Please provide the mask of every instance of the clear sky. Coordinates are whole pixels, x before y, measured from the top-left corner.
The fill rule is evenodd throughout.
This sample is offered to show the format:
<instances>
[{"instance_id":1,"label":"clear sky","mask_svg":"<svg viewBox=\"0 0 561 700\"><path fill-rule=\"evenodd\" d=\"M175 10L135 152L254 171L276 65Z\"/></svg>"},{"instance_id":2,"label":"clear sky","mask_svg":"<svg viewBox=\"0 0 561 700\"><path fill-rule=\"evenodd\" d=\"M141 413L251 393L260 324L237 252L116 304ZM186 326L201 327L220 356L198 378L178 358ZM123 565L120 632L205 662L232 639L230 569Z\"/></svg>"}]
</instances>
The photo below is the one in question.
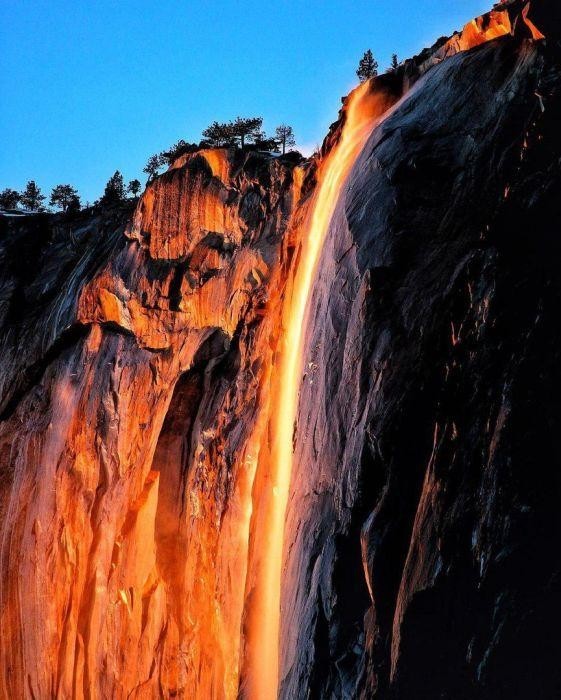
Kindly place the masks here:
<instances>
[{"instance_id":1,"label":"clear sky","mask_svg":"<svg viewBox=\"0 0 561 700\"><path fill-rule=\"evenodd\" d=\"M371 48L384 71L394 51L400 59L411 56L443 34L449 34L476 15L491 8L492 0L161 0L0 0L0 188L22 189L28 179L35 179L46 195L57 183L69 183L78 188L84 202L99 197L109 176L119 168L127 181L137 176L144 182L142 170L147 157L179 140L198 141L202 130L213 120L224 121L237 116L263 116L265 130L272 130L280 122L292 124L299 145L307 152L322 140L340 105L340 98L356 83L355 68L364 50Z\"/></svg>"}]
</instances>

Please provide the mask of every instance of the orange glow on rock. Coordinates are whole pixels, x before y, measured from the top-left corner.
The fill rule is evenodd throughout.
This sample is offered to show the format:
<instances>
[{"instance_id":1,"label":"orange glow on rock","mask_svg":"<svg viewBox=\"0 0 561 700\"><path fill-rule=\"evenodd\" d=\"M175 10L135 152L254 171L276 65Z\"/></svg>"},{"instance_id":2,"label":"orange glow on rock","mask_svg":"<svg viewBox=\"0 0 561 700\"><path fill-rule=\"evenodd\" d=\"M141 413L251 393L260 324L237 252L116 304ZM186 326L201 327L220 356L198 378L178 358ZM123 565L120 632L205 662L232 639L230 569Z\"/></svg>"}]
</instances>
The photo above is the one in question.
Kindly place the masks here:
<instances>
[{"instance_id":1,"label":"orange glow on rock","mask_svg":"<svg viewBox=\"0 0 561 700\"><path fill-rule=\"evenodd\" d=\"M26 387L47 347L38 346L31 354L22 344L24 388L12 415L0 422L0 452L3 462L0 508L4 515L0 552L0 697L178 697L199 700L270 700L277 697L286 650L278 647L288 631L279 602L290 598L292 583L282 567L292 543L286 517L294 458L295 423L306 407L298 404L311 322L308 309L312 293L319 293L318 267L336 229L326 238L337 203L344 204L349 174L378 119L398 97L380 92L380 81L364 84L352 93L318 160L294 166L273 158L212 148L178 157L165 175L150 182L121 240L119 231L105 231L103 241L115 246L95 274L84 254L38 331L55 341L36 386ZM419 64L409 63L399 87L400 71L390 79L396 92L406 90L435 64L462 50L515 30L505 8L473 21ZM460 343L463 327L451 325L452 344ZM528 18L528 6L522 16L535 38L543 37ZM310 471L314 463L294 464Z\"/></svg>"},{"instance_id":2,"label":"orange glow on rock","mask_svg":"<svg viewBox=\"0 0 561 700\"><path fill-rule=\"evenodd\" d=\"M540 40L545 39L545 36L535 25L528 17L528 13L530 9L530 2L524 8L521 13L522 17L532 36L533 40Z\"/></svg>"},{"instance_id":3,"label":"orange glow on rock","mask_svg":"<svg viewBox=\"0 0 561 700\"><path fill-rule=\"evenodd\" d=\"M272 440L270 462L267 466L267 475L254 497L259 500L259 508L263 514L258 526L262 528L254 587L249 593L250 605L246 659L247 676L242 696L257 700L271 700L277 697L279 678L279 662L280 600L285 518L292 468L294 431L302 373L303 342L308 305L325 236L338 200L353 164L379 116L391 105L386 93L371 93L371 83L364 83L351 94L346 113L346 119L340 139L319 168L317 189L310 213L302 232L300 250L295 254L296 268L287 287L282 314L279 357L271 407L271 430Z\"/></svg>"}]
</instances>

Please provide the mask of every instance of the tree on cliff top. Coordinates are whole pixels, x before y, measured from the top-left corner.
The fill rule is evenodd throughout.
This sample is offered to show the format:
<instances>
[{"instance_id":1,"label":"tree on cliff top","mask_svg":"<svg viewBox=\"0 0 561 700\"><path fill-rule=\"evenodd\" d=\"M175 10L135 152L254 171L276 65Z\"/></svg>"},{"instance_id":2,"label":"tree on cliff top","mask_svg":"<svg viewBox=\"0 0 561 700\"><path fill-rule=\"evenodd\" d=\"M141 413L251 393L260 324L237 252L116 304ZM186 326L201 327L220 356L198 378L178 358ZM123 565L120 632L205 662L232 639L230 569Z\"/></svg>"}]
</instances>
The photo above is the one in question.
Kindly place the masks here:
<instances>
[{"instance_id":1,"label":"tree on cliff top","mask_svg":"<svg viewBox=\"0 0 561 700\"><path fill-rule=\"evenodd\" d=\"M279 143L277 139L273 137L269 137L263 132L259 132L261 133L255 135L253 139L253 145L256 150L266 151L271 152L279 152Z\"/></svg>"},{"instance_id":2,"label":"tree on cliff top","mask_svg":"<svg viewBox=\"0 0 561 700\"><path fill-rule=\"evenodd\" d=\"M41 193L40 188L36 185L35 181L32 180L27 183L25 190L20 194L20 200L23 208L32 211L44 211L43 201L47 198Z\"/></svg>"},{"instance_id":3,"label":"tree on cliff top","mask_svg":"<svg viewBox=\"0 0 561 700\"><path fill-rule=\"evenodd\" d=\"M157 175L159 170L162 165L162 159L160 155L154 153L148 160L143 170L148 176L148 182L154 179Z\"/></svg>"},{"instance_id":4,"label":"tree on cliff top","mask_svg":"<svg viewBox=\"0 0 561 700\"><path fill-rule=\"evenodd\" d=\"M397 54L393 53L395 54L392 54L391 62L390 66L389 71L394 71L398 68L399 64Z\"/></svg>"},{"instance_id":5,"label":"tree on cliff top","mask_svg":"<svg viewBox=\"0 0 561 700\"><path fill-rule=\"evenodd\" d=\"M75 211L80 209L80 200L76 189L68 184L61 184L54 187L52 190L49 205L60 208L65 213L70 210Z\"/></svg>"},{"instance_id":6,"label":"tree on cliff top","mask_svg":"<svg viewBox=\"0 0 561 700\"><path fill-rule=\"evenodd\" d=\"M282 124L276 128L275 132L276 138L278 141L282 151L282 155L284 155L287 148L293 147L296 143L292 127L284 124Z\"/></svg>"},{"instance_id":7,"label":"tree on cliff top","mask_svg":"<svg viewBox=\"0 0 561 700\"><path fill-rule=\"evenodd\" d=\"M227 123L222 123L214 122L202 132L204 139L203 145L207 145L211 147L219 147L230 146L237 142L244 149L247 138L255 143L264 140L264 135L261 129L263 119L259 117L246 118L238 117L234 121Z\"/></svg>"},{"instance_id":8,"label":"tree on cliff top","mask_svg":"<svg viewBox=\"0 0 561 700\"><path fill-rule=\"evenodd\" d=\"M369 48L364 54L360 61L356 73L361 83L373 77L377 76L378 72L378 64L373 55L371 50Z\"/></svg>"},{"instance_id":9,"label":"tree on cliff top","mask_svg":"<svg viewBox=\"0 0 561 700\"><path fill-rule=\"evenodd\" d=\"M106 205L119 204L125 199L125 191L123 177L121 173L117 170L106 184L104 193L99 203Z\"/></svg>"},{"instance_id":10,"label":"tree on cliff top","mask_svg":"<svg viewBox=\"0 0 561 700\"><path fill-rule=\"evenodd\" d=\"M20 200L20 193L10 188L5 188L0 194L0 208L7 209L12 209L16 208Z\"/></svg>"},{"instance_id":11,"label":"tree on cliff top","mask_svg":"<svg viewBox=\"0 0 561 700\"><path fill-rule=\"evenodd\" d=\"M160 153L159 157L161 165L171 165L176 159L185 154L196 152L199 148L197 144L185 142L182 138L167 150Z\"/></svg>"},{"instance_id":12,"label":"tree on cliff top","mask_svg":"<svg viewBox=\"0 0 561 700\"><path fill-rule=\"evenodd\" d=\"M140 192L141 188L141 184L139 180L135 178L135 179L131 180L128 185L127 188L127 192L133 196L131 197L137 197Z\"/></svg>"},{"instance_id":13,"label":"tree on cliff top","mask_svg":"<svg viewBox=\"0 0 561 700\"><path fill-rule=\"evenodd\" d=\"M201 133L205 141L210 147L220 147L230 145L232 144L234 135L232 129L232 125L225 123L219 123L215 121Z\"/></svg>"},{"instance_id":14,"label":"tree on cliff top","mask_svg":"<svg viewBox=\"0 0 561 700\"><path fill-rule=\"evenodd\" d=\"M261 117L245 118L238 117L230 124L232 136L239 139L241 148L243 149L245 145L245 139L248 138L253 141L264 140L265 136L261 129L263 120Z\"/></svg>"}]
</instances>

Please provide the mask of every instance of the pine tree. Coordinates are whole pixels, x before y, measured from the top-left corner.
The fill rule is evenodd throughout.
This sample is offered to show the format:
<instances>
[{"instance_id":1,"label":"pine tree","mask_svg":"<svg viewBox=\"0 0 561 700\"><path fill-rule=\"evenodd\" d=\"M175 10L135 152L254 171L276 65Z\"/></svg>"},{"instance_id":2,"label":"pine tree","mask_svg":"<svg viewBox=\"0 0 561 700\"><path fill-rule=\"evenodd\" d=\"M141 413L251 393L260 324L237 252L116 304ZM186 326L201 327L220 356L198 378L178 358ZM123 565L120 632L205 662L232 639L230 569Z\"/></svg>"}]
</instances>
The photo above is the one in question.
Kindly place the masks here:
<instances>
[{"instance_id":1,"label":"pine tree","mask_svg":"<svg viewBox=\"0 0 561 700\"><path fill-rule=\"evenodd\" d=\"M378 63L374 58L372 52L369 48L364 54L360 61L356 73L361 83L373 77L377 76Z\"/></svg>"},{"instance_id":2,"label":"pine tree","mask_svg":"<svg viewBox=\"0 0 561 700\"><path fill-rule=\"evenodd\" d=\"M44 211L43 201L47 198L41 193L40 188L36 185L35 181L32 180L27 183L26 188L20 195L20 200L23 208L32 211Z\"/></svg>"},{"instance_id":3,"label":"pine tree","mask_svg":"<svg viewBox=\"0 0 561 700\"><path fill-rule=\"evenodd\" d=\"M148 182L154 179L157 175L159 170L162 165L162 160L160 155L154 153L148 160L143 170L148 176Z\"/></svg>"},{"instance_id":4,"label":"pine tree","mask_svg":"<svg viewBox=\"0 0 561 700\"><path fill-rule=\"evenodd\" d=\"M100 201L101 204L107 205L120 204L125 198L125 191L123 177L121 173L117 170L107 183L105 189L104 193Z\"/></svg>"},{"instance_id":5,"label":"pine tree","mask_svg":"<svg viewBox=\"0 0 561 700\"><path fill-rule=\"evenodd\" d=\"M240 145L243 150L246 138L250 138L253 142L259 141L264 136L261 131L263 119L261 117L245 118L237 117L230 125L232 135L240 140Z\"/></svg>"},{"instance_id":6,"label":"pine tree","mask_svg":"<svg viewBox=\"0 0 561 700\"><path fill-rule=\"evenodd\" d=\"M129 183L127 187L127 192L132 195L135 199L138 195L141 189L141 184L139 180L138 179L134 179L129 182Z\"/></svg>"},{"instance_id":7,"label":"pine tree","mask_svg":"<svg viewBox=\"0 0 561 700\"><path fill-rule=\"evenodd\" d=\"M70 198L70 199L67 205L66 214L74 214L80 211L82 207L81 203L80 198L77 193Z\"/></svg>"},{"instance_id":8,"label":"pine tree","mask_svg":"<svg viewBox=\"0 0 561 700\"><path fill-rule=\"evenodd\" d=\"M201 133L205 140L203 143L211 147L222 147L232 144L234 137L232 124L220 123L215 121Z\"/></svg>"},{"instance_id":9,"label":"pine tree","mask_svg":"<svg viewBox=\"0 0 561 700\"><path fill-rule=\"evenodd\" d=\"M394 71L398 68L399 64L397 54L393 53L392 56L390 67L391 70Z\"/></svg>"},{"instance_id":10,"label":"pine tree","mask_svg":"<svg viewBox=\"0 0 561 700\"><path fill-rule=\"evenodd\" d=\"M282 150L282 155L286 154L286 149L292 147L296 143L292 127L288 125L282 124L276 128L275 133L277 139Z\"/></svg>"},{"instance_id":11,"label":"pine tree","mask_svg":"<svg viewBox=\"0 0 561 700\"><path fill-rule=\"evenodd\" d=\"M60 208L63 212L67 212L70 207L74 211L80 208L80 201L76 189L68 184L64 185L63 184L55 186L52 190L49 204Z\"/></svg>"},{"instance_id":12,"label":"pine tree","mask_svg":"<svg viewBox=\"0 0 561 700\"><path fill-rule=\"evenodd\" d=\"M0 208L7 209L15 209L20 201L20 193L10 188L5 188L0 194Z\"/></svg>"},{"instance_id":13,"label":"pine tree","mask_svg":"<svg viewBox=\"0 0 561 700\"><path fill-rule=\"evenodd\" d=\"M256 149L258 150L270 152L279 152L279 142L277 138L267 136L263 131L254 135L253 139L253 143Z\"/></svg>"}]
</instances>

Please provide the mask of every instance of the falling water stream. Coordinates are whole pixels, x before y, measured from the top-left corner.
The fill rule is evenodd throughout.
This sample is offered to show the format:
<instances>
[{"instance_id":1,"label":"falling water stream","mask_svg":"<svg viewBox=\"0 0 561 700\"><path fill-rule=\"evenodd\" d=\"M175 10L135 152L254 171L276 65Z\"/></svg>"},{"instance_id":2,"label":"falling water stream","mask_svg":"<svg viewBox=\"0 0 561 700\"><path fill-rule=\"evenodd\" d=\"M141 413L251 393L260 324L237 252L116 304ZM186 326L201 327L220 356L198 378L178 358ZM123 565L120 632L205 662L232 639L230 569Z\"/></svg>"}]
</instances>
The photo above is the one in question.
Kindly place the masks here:
<instances>
[{"instance_id":1,"label":"falling water stream","mask_svg":"<svg viewBox=\"0 0 561 700\"><path fill-rule=\"evenodd\" d=\"M243 695L254 700L274 700L278 696L279 676L280 599L285 522L293 459L293 438L303 366L305 332L310 299L314 284L318 262L333 213L350 171L377 119L387 106L387 95L371 92L371 83L367 82L358 87L350 96L344 125L340 140L319 167L317 189L310 213L303 230L301 249L292 283L287 292L282 313L281 344L277 373L278 387L272 400L271 415L272 448L269 469L267 511L261 525L266 531L262 541L267 546L262 558L251 605L249 664L251 679Z\"/></svg>"}]
</instances>

